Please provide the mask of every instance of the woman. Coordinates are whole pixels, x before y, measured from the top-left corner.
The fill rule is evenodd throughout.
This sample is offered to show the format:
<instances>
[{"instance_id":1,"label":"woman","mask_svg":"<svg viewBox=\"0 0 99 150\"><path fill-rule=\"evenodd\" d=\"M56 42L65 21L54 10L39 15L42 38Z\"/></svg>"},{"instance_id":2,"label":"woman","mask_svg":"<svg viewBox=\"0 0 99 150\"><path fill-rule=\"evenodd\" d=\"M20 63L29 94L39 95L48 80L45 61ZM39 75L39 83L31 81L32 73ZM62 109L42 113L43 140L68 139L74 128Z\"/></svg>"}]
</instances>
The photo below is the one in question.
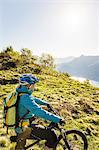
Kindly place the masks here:
<instances>
[{"instance_id":1,"label":"woman","mask_svg":"<svg viewBox=\"0 0 99 150\"><path fill-rule=\"evenodd\" d=\"M35 136L33 137L39 137L37 138L43 139L47 141L46 144L45 148L46 150L54 147L56 140L57 142L57 137L54 131L53 130L49 130L42 126L37 124L33 124L31 129L31 126L30 128L29 119L30 119L34 116L48 120L55 123L61 123L65 121L60 117L48 112L40 107L39 105L44 105L48 107L50 106L48 102L44 101L32 96L33 90L34 92L35 85L38 81L39 82L38 78L37 78L31 74L25 74L21 76L19 80L19 87L15 90L19 93L20 97L19 103L18 106L18 118L22 118L23 117L22 121L20 122L18 128L17 126L15 130L17 134L17 144L15 150L24 150L25 145L26 143L26 139L30 137L31 133Z\"/></svg>"}]
</instances>

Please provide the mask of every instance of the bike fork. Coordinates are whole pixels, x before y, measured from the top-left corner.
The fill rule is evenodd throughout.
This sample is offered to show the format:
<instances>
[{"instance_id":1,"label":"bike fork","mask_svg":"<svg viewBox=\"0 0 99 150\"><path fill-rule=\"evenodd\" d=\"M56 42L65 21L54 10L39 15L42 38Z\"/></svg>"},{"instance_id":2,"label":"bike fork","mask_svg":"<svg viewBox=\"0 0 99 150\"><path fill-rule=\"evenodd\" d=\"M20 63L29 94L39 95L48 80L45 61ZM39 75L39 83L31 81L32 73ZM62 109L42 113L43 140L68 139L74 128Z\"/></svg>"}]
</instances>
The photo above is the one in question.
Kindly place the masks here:
<instances>
[{"instance_id":1,"label":"bike fork","mask_svg":"<svg viewBox=\"0 0 99 150\"><path fill-rule=\"evenodd\" d=\"M63 139L65 143L66 147L64 147L69 149L67 150L71 150L71 146L70 145L67 141L66 134L64 132L64 136Z\"/></svg>"}]
</instances>

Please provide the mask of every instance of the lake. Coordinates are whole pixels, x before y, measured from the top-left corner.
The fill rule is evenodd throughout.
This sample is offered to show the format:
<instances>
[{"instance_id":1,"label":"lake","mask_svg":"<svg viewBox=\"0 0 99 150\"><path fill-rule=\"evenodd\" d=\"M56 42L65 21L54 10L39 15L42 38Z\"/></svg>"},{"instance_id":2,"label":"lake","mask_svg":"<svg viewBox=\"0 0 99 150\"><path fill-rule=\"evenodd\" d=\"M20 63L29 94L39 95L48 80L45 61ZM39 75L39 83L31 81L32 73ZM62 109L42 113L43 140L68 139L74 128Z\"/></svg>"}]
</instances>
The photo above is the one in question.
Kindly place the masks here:
<instances>
[{"instance_id":1,"label":"lake","mask_svg":"<svg viewBox=\"0 0 99 150\"><path fill-rule=\"evenodd\" d=\"M81 77L77 77L74 76L70 77L72 79L80 81L78 82L83 82L87 80L88 79ZM89 80L90 84L96 87L99 87L99 82L93 80Z\"/></svg>"}]
</instances>

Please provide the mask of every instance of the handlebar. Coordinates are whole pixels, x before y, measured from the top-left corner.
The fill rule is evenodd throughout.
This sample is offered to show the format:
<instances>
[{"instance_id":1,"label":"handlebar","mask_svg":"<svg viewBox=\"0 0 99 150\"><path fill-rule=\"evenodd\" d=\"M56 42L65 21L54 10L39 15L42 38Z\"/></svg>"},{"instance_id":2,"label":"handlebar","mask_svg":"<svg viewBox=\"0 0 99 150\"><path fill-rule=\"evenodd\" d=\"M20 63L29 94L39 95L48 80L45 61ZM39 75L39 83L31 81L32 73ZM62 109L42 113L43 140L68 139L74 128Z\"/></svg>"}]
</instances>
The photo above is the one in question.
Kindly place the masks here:
<instances>
[{"instance_id":1,"label":"handlebar","mask_svg":"<svg viewBox=\"0 0 99 150\"><path fill-rule=\"evenodd\" d=\"M49 104L46 106L48 107L48 111L50 111L51 113L51 111L56 115L58 115L57 111ZM59 123L61 124L59 125L64 125L65 123L64 119L61 119Z\"/></svg>"},{"instance_id":2,"label":"handlebar","mask_svg":"<svg viewBox=\"0 0 99 150\"><path fill-rule=\"evenodd\" d=\"M47 104L48 110L48 111L52 112L51 111L56 115L58 115L58 114L54 108L49 104Z\"/></svg>"},{"instance_id":3,"label":"handlebar","mask_svg":"<svg viewBox=\"0 0 99 150\"><path fill-rule=\"evenodd\" d=\"M51 122L47 127L47 129L50 129L55 128L59 129L58 123Z\"/></svg>"}]
</instances>

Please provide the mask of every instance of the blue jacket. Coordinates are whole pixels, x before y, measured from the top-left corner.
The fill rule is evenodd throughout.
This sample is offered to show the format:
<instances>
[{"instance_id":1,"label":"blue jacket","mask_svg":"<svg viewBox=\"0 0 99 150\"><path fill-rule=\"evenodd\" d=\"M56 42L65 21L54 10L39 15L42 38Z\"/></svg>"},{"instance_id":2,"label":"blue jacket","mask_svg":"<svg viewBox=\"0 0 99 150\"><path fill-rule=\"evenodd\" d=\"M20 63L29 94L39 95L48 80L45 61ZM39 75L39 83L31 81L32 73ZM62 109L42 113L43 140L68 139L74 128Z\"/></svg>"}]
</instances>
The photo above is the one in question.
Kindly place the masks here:
<instances>
[{"instance_id":1,"label":"blue jacket","mask_svg":"<svg viewBox=\"0 0 99 150\"><path fill-rule=\"evenodd\" d=\"M20 97L18 111L19 118L20 118L27 113L28 109L29 110L29 114L26 115L24 119L25 120L31 118L32 116L36 116L44 119L47 120L57 123L59 122L61 118L60 117L53 114L41 108L39 105L45 105L45 106L49 103L45 101L44 101L32 96L32 91L27 88L27 87L23 85L19 87L15 90L19 93L26 93L21 96ZM16 129L16 132L20 132L20 129Z\"/></svg>"}]
</instances>

